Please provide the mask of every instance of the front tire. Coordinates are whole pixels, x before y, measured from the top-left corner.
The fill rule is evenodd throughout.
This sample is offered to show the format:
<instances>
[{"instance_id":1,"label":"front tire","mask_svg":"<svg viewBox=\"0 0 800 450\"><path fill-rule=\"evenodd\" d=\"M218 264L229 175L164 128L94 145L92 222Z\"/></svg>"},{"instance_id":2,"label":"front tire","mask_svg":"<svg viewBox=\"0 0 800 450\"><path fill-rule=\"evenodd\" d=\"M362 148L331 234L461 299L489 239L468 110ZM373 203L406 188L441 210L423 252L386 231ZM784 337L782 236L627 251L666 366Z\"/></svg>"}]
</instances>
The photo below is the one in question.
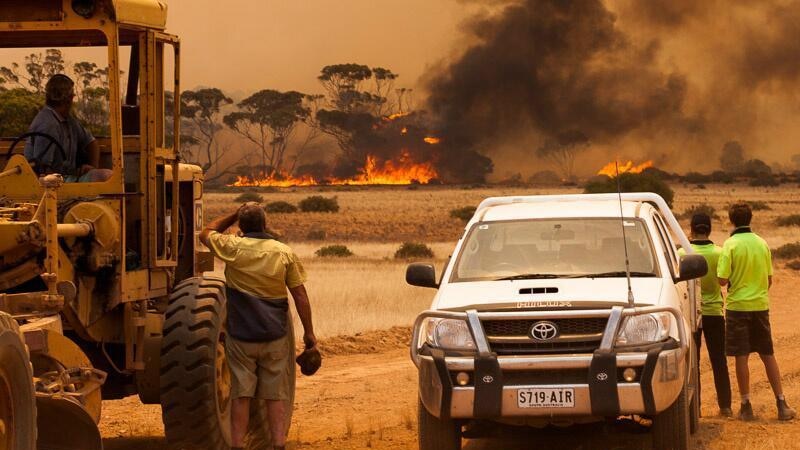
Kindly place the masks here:
<instances>
[{"instance_id":1,"label":"front tire","mask_svg":"<svg viewBox=\"0 0 800 450\"><path fill-rule=\"evenodd\" d=\"M20 334L18 325L12 317L5 313L0 312L0 449L36 450L37 424L35 394L33 386L32 369L27 349Z\"/></svg>"},{"instance_id":2,"label":"front tire","mask_svg":"<svg viewBox=\"0 0 800 450\"><path fill-rule=\"evenodd\" d=\"M225 303L224 281L217 278L196 277L185 280L175 285L165 317L161 354L161 368L160 381L162 412L166 438L169 444L182 450L228 449L230 445L230 379L224 351L223 334Z\"/></svg>"},{"instance_id":3,"label":"front tire","mask_svg":"<svg viewBox=\"0 0 800 450\"><path fill-rule=\"evenodd\" d=\"M429 413L420 400L418 406L419 446L419 450L460 450L461 446L462 434L461 425L457 422L451 419L440 419Z\"/></svg>"},{"instance_id":4,"label":"front tire","mask_svg":"<svg viewBox=\"0 0 800 450\"><path fill-rule=\"evenodd\" d=\"M675 402L667 409L653 419L652 432L653 444L654 450L687 450L691 449L690 434L691 423L689 404L690 403L687 386L684 386Z\"/></svg>"}]
</instances>

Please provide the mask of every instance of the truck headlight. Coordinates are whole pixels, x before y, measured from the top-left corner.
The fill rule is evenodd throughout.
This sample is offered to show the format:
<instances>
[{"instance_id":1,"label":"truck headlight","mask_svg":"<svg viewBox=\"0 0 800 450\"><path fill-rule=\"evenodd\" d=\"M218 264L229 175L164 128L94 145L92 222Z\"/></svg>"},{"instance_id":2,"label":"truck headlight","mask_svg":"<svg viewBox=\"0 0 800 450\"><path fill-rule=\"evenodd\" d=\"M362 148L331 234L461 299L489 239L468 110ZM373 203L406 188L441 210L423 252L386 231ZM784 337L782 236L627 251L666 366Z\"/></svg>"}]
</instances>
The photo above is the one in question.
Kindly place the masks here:
<instances>
[{"instance_id":1,"label":"truck headlight","mask_svg":"<svg viewBox=\"0 0 800 450\"><path fill-rule=\"evenodd\" d=\"M671 320L671 313L658 313L635 315L626 317L620 331L617 340L617 345L639 345L659 342L665 340L669 335Z\"/></svg>"},{"instance_id":2,"label":"truck headlight","mask_svg":"<svg viewBox=\"0 0 800 450\"><path fill-rule=\"evenodd\" d=\"M425 328L427 343L434 347L453 350L470 350L475 349L475 344L471 333L466 322L462 320L450 319L442 319L432 318L427 321Z\"/></svg>"}]
</instances>

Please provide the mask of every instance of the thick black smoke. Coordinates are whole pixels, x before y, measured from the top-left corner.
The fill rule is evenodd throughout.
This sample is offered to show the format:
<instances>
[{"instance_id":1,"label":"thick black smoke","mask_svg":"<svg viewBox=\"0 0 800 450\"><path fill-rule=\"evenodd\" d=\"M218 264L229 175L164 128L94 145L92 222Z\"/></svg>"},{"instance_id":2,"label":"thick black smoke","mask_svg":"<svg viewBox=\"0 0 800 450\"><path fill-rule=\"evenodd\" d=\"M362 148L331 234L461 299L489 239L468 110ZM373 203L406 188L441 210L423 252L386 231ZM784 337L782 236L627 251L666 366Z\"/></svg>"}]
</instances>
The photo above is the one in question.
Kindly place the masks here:
<instances>
[{"instance_id":1,"label":"thick black smoke","mask_svg":"<svg viewBox=\"0 0 800 450\"><path fill-rule=\"evenodd\" d=\"M494 158L500 143L526 136L532 158L536 146L569 134L584 135L594 148L612 149L637 147L639 155L647 155L675 169L705 151L701 165L713 164L724 142L739 138L754 154L760 151L780 156L780 142L762 131L763 122L773 126L784 120L793 100L784 93L797 87L800 69L800 2L770 1L766 2L673 0L493 0L485 10L465 26L467 48L455 59L445 63L428 75L428 108L438 119L443 138L458 149L475 150Z\"/></svg>"},{"instance_id":2,"label":"thick black smoke","mask_svg":"<svg viewBox=\"0 0 800 450\"><path fill-rule=\"evenodd\" d=\"M686 91L685 78L677 72L663 72L654 65L654 55L658 49L652 46L637 47L615 26L615 17L599 0L529 0L505 8L499 15L476 20L469 25L469 32L481 42L469 49L445 71L431 80L428 106L442 121L445 136L457 136L487 146L498 137L530 128L545 139L579 132L592 141L605 141L652 123L679 118Z\"/></svg>"}]
</instances>

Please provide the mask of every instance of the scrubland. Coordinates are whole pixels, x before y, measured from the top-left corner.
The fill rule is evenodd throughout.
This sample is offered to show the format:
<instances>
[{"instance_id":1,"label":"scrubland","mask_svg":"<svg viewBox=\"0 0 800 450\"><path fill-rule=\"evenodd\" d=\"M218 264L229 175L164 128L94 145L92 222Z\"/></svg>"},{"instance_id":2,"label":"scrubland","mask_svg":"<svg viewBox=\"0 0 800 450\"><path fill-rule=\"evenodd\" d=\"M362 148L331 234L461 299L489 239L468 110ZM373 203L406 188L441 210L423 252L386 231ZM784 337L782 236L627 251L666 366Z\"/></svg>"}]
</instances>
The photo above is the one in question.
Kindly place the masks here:
<instances>
[{"instance_id":1,"label":"scrubland","mask_svg":"<svg viewBox=\"0 0 800 450\"><path fill-rule=\"evenodd\" d=\"M316 450L349 449L416 449L416 374L402 342L416 314L428 306L435 291L407 286L404 281L405 262L392 257L403 241L427 243L433 250L438 273L463 230L463 222L450 216L450 210L478 204L485 196L580 192L577 188L461 188L421 186L415 189L393 188L301 189L262 193L265 202L284 201L295 204L309 195L336 196L341 208L338 213L270 213L270 225L279 231L305 264L317 331L328 354L319 375L298 380L297 402L288 448ZM751 361L754 405L759 418L754 424L717 417L711 372L704 349L702 368L703 391L701 428L695 439L695 448L706 450L771 450L800 448L800 427L797 422L781 423L774 419L774 402L760 362L755 357ZM676 192L674 210L678 215L694 205L707 204L717 209L712 239L721 244L732 228L727 222L727 205L738 200L765 202L770 209L755 212L753 227L773 248L800 241L800 226L778 226L775 219L800 213L800 190L794 185L760 188L738 185L672 185ZM788 260L775 260L776 274L772 295L772 324L788 402L800 407L800 335L796 324L800 319L800 272L786 268ZM510 433L498 441L475 440L465 443L468 450L498 449L511 450L529 448L533 441L544 448L581 449L649 448L645 434L625 432L608 434L603 428L591 429ZM165 449L159 406L143 406L133 397L121 401L105 402L105 418L101 425L108 450ZM210 193L206 194L207 220L235 207L234 193ZM355 256L345 258L321 258L313 255L321 246L345 244ZM311 229L325 229L326 239L311 241L305 238ZM739 404L734 382L734 406Z\"/></svg>"}]
</instances>

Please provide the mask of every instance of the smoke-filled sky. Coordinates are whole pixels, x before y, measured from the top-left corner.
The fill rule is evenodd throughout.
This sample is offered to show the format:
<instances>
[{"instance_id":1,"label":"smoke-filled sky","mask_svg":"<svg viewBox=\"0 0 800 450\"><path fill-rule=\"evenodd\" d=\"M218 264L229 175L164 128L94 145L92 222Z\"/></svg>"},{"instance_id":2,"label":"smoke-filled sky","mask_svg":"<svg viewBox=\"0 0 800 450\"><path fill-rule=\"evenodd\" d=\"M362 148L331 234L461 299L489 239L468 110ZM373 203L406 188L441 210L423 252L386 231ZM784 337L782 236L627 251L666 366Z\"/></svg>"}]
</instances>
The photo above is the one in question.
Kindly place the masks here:
<instances>
[{"instance_id":1,"label":"smoke-filled sky","mask_svg":"<svg viewBox=\"0 0 800 450\"><path fill-rule=\"evenodd\" d=\"M674 170L710 170L716 168L721 147L728 140L740 140L749 156L785 163L792 154L800 153L797 93L800 80L800 2L794 0L749 1L695 0L495 0L490 3L502 6L498 13L474 16L462 30L477 42L441 71L431 74L429 107L438 112L450 134L467 136L495 156L496 173L518 165L546 141L572 136L589 139L588 159L610 159L609 156L652 158L663 168ZM464 0L464 4L487 3L474 0Z\"/></svg>"},{"instance_id":2,"label":"smoke-filled sky","mask_svg":"<svg viewBox=\"0 0 800 450\"><path fill-rule=\"evenodd\" d=\"M349 0L169 0L169 30L183 37L183 87L218 86L236 98L262 88L321 92L316 77L324 65L351 62L386 67L401 75L398 86L416 88L418 103L429 110L444 138L459 144L446 150L455 153L464 146L493 158L496 180L523 169L523 175L550 167L534 155L546 141L575 137L588 144L578 175L589 175L597 164L613 158L652 159L665 170L715 170L725 141L740 140L748 156L785 164L800 151L800 102L800 0Z\"/></svg>"},{"instance_id":3,"label":"smoke-filled sky","mask_svg":"<svg viewBox=\"0 0 800 450\"><path fill-rule=\"evenodd\" d=\"M321 90L316 78L323 66L330 64L356 62L374 66L384 66L402 75L398 83L412 88L428 65L437 61L453 49L458 39L458 25L472 9L452 0L266 0L169 0L169 30L181 36L183 43L183 79L186 87L213 85L231 91L251 91L264 88L291 89L316 92Z\"/></svg>"}]
</instances>

